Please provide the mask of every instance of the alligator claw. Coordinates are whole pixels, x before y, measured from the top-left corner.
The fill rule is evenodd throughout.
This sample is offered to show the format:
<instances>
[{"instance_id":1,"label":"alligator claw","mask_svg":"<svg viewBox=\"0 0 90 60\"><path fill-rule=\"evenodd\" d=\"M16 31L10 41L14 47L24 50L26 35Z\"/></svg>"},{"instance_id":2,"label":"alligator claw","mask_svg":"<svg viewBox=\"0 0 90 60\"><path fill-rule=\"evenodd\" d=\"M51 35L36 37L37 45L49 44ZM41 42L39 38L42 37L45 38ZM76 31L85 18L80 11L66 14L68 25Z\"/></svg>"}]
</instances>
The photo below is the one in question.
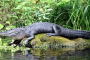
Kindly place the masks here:
<instances>
[{"instance_id":1,"label":"alligator claw","mask_svg":"<svg viewBox=\"0 0 90 60\"><path fill-rule=\"evenodd\" d=\"M23 43L23 45L29 44L28 43L28 41L26 39Z\"/></svg>"},{"instance_id":2,"label":"alligator claw","mask_svg":"<svg viewBox=\"0 0 90 60\"><path fill-rule=\"evenodd\" d=\"M52 36L58 36L58 34L52 33L46 33L49 37Z\"/></svg>"},{"instance_id":3,"label":"alligator claw","mask_svg":"<svg viewBox=\"0 0 90 60\"><path fill-rule=\"evenodd\" d=\"M49 33L46 33L50 38L51 34Z\"/></svg>"}]
</instances>

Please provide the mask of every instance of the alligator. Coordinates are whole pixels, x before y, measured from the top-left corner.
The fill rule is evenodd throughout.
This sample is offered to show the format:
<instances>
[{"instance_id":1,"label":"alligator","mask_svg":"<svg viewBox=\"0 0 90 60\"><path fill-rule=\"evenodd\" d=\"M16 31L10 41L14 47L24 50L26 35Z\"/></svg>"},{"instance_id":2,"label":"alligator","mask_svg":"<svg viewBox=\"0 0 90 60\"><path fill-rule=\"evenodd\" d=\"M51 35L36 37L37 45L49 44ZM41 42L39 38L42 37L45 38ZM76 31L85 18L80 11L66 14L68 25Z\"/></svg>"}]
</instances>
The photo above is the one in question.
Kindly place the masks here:
<instances>
[{"instance_id":1,"label":"alligator","mask_svg":"<svg viewBox=\"0 0 90 60\"><path fill-rule=\"evenodd\" d=\"M90 31L82 30L76 30L65 28L59 25L53 23L43 22L36 22L38 23L34 23L26 27L19 28L15 28L9 29L9 30L4 32L0 32L0 36L6 36L13 37L14 40L22 40L23 38L27 38L23 44L26 44L24 45L28 44L28 42L32 40L32 38L33 40L36 34L45 33L49 36L60 36L71 39L80 38L90 39Z\"/></svg>"}]
</instances>

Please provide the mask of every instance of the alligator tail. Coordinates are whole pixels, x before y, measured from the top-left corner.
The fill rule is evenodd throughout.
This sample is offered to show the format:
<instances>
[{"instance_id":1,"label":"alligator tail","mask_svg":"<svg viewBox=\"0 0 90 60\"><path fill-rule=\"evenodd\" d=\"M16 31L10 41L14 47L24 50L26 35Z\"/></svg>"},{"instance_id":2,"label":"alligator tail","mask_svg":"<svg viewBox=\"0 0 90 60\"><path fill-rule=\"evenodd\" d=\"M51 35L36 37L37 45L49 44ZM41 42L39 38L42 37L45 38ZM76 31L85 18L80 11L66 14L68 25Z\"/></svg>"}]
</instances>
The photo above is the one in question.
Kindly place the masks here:
<instances>
[{"instance_id":1,"label":"alligator tail","mask_svg":"<svg viewBox=\"0 0 90 60\"><path fill-rule=\"evenodd\" d=\"M64 28L61 27L61 31L62 30L60 34L61 36L72 39L77 38L81 38L90 39L90 31L80 30L76 30Z\"/></svg>"},{"instance_id":2,"label":"alligator tail","mask_svg":"<svg viewBox=\"0 0 90 60\"><path fill-rule=\"evenodd\" d=\"M90 39L90 31L81 30L81 37L86 39Z\"/></svg>"}]
</instances>

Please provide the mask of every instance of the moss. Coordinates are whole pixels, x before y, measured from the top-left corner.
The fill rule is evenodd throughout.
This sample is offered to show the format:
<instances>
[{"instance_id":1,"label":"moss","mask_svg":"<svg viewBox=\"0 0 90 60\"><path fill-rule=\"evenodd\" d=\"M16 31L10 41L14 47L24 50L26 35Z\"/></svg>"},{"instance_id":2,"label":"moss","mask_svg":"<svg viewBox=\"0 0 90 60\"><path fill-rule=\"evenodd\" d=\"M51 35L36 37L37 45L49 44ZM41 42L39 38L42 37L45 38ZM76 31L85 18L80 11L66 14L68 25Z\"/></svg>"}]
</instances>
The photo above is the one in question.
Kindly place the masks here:
<instances>
[{"instance_id":1,"label":"moss","mask_svg":"<svg viewBox=\"0 0 90 60\"><path fill-rule=\"evenodd\" d=\"M51 47L56 47L54 48L59 47L73 47L86 46L86 44L90 43L88 42L90 41L82 38L73 39L69 39L59 36L53 36L49 37L48 35L44 34L39 34L34 37L36 38L31 41L31 45L33 45L35 47L44 48L42 47L46 48Z\"/></svg>"}]
</instances>

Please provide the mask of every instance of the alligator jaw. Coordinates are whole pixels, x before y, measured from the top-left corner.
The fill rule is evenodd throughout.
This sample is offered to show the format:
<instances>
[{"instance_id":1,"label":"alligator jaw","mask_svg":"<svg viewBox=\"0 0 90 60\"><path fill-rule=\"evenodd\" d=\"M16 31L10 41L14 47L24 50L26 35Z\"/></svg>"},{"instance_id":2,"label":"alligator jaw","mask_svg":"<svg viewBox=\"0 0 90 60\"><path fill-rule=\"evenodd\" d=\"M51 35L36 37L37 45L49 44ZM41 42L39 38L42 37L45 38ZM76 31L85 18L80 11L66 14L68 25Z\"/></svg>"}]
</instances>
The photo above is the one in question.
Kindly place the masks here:
<instances>
[{"instance_id":1,"label":"alligator jaw","mask_svg":"<svg viewBox=\"0 0 90 60\"><path fill-rule=\"evenodd\" d=\"M22 39L28 35L25 33L25 29L23 28L14 28L7 31L3 32L0 32L0 36L6 36L14 38L12 39L18 39L16 40L20 39L18 40Z\"/></svg>"},{"instance_id":2,"label":"alligator jaw","mask_svg":"<svg viewBox=\"0 0 90 60\"><path fill-rule=\"evenodd\" d=\"M4 32L0 32L0 36L7 36L12 37L16 35L17 31L16 30L18 29L11 29L9 30Z\"/></svg>"},{"instance_id":3,"label":"alligator jaw","mask_svg":"<svg viewBox=\"0 0 90 60\"><path fill-rule=\"evenodd\" d=\"M6 32L0 32L0 36L11 36Z\"/></svg>"}]
</instances>

